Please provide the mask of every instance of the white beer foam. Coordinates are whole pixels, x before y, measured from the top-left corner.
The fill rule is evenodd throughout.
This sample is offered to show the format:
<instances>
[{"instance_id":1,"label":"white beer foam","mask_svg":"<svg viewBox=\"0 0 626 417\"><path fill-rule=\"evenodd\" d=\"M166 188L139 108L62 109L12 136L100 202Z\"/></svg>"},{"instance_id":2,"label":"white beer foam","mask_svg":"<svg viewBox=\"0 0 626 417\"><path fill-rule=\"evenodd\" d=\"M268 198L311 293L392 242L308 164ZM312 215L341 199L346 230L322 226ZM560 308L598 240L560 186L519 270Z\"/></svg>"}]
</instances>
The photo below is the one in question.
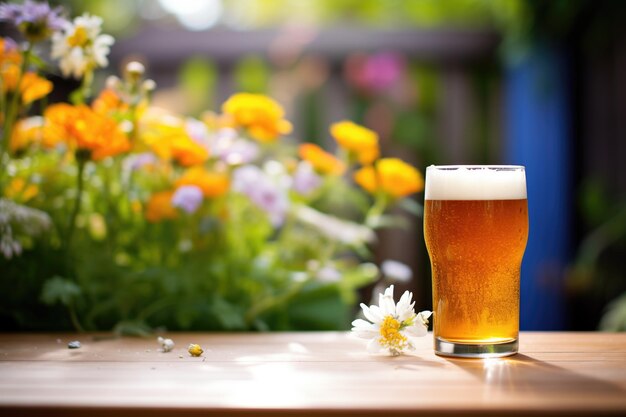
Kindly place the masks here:
<instances>
[{"instance_id":1,"label":"white beer foam","mask_svg":"<svg viewBox=\"0 0 626 417\"><path fill-rule=\"evenodd\" d=\"M525 170L521 167L511 166L429 166L426 171L425 200L504 200L527 199Z\"/></svg>"}]
</instances>

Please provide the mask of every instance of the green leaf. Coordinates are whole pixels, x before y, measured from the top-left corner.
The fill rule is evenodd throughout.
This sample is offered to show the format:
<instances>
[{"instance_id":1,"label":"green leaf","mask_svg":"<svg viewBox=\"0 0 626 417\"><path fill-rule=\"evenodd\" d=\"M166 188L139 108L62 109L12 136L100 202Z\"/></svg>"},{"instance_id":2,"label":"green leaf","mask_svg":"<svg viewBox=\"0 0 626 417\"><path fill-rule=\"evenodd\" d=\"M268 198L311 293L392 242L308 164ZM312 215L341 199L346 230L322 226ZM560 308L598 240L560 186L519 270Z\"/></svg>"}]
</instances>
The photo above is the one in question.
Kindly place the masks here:
<instances>
[{"instance_id":1,"label":"green leaf","mask_svg":"<svg viewBox=\"0 0 626 417\"><path fill-rule=\"evenodd\" d=\"M623 293L622 295L610 303L607 307L606 312L602 318L599 325L600 330L612 332L626 331L626 293Z\"/></svg>"},{"instance_id":2,"label":"green leaf","mask_svg":"<svg viewBox=\"0 0 626 417\"><path fill-rule=\"evenodd\" d=\"M48 305L53 305L57 303L60 303L66 306L70 305L74 299L81 295L81 288L76 284L70 280L59 276L54 276L54 277L46 281L43 286L40 299L43 302Z\"/></svg>"},{"instance_id":3,"label":"green leaf","mask_svg":"<svg viewBox=\"0 0 626 417\"><path fill-rule=\"evenodd\" d=\"M34 53L29 55L29 63L33 66L40 70L47 70L49 66L48 63L36 54L35 55Z\"/></svg>"},{"instance_id":4,"label":"green leaf","mask_svg":"<svg viewBox=\"0 0 626 417\"><path fill-rule=\"evenodd\" d=\"M372 263L362 263L357 267L348 269L345 273L343 277L342 283L348 284L352 288L358 288L369 284L373 282L377 279L379 274L379 270L377 266Z\"/></svg>"},{"instance_id":5,"label":"green leaf","mask_svg":"<svg viewBox=\"0 0 626 417\"><path fill-rule=\"evenodd\" d=\"M291 301L289 305L288 312L292 328L304 330L344 330L348 328L350 319L349 312L350 308L344 301L339 292L337 285L324 285L312 284Z\"/></svg>"},{"instance_id":6,"label":"green leaf","mask_svg":"<svg viewBox=\"0 0 626 417\"><path fill-rule=\"evenodd\" d=\"M244 329L246 327L242 312L237 307L223 299L215 296L211 308L211 309L218 320L225 329L230 330Z\"/></svg>"},{"instance_id":7,"label":"green leaf","mask_svg":"<svg viewBox=\"0 0 626 417\"><path fill-rule=\"evenodd\" d=\"M353 268L349 268L344 272L342 280L338 283L342 298L347 305L351 305L357 302L358 297L356 290L374 282L379 276L379 269L374 263L363 263Z\"/></svg>"},{"instance_id":8,"label":"green leaf","mask_svg":"<svg viewBox=\"0 0 626 417\"><path fill-rule=\"evenodd\" d=\"M81 88L79 88L75 90L69 95L69 100L72 104L77 105L83 103L85 99L83 91Z\"/></svg>"}]
</instances>

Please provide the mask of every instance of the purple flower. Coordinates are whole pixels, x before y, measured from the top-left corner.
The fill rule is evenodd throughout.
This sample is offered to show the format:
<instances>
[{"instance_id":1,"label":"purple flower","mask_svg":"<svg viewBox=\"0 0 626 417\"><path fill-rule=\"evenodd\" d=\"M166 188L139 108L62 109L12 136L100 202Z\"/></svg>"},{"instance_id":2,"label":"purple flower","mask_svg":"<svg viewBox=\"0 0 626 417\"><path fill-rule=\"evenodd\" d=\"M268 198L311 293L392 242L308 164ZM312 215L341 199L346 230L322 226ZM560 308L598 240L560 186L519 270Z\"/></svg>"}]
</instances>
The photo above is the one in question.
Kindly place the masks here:
<instances>
[{"instance_id":1,"label":"purple flower","mask_svg":"<svg viewBox=\"0 0 626 417\"><path fill-rule=\"evenodd\" d=\"M202 122L198 120L191 118L185 119L185 130L189 137L197 143L201 145L206 146L207 141L209 134L207 126Z\"/></svg>"},{"instance_id":2,"label":"purple flower","mask_svg":"<svg viewBox=\"0 0 626 417\"><path fill-rule=\"evenodd\" d=\"M1 53L6 53L14 51L17 51L18 47L16 42L14 40L9 37L4 37L4 50L0 52Z\"/></svg>"},{"instance_id":3,"label":"purple flower","mask_svg":"<svg viewBox=\"0 0 626 417\"><path fill-rule=\"evenodd\" d=\"M38 3L31 0L27 0L21 5L4 3L0 5L0 20L5 20L10 22L18 28L29 41L34 42L44 40L50 37L53 32L63 29L68 23L66 19L62 17L63 10L61 6L51 9L47 2L42 3Z\"/></svg>"},{"instance_id":4,"label":"purple flower","mask_svg":"<svg viewBox=\"0 0 626 417\"><path fill-rule=\"evenodd\" d=\"M406 64L402 55L388 52L384 52L367 56L358 54L350 56L346 61L345 74L349 82L354 85L357 89L367 92L380 93L397 85L404 75L406 68Z\"/></svg>"},{"instance_id":5,"label":"purple flower","mask_svg":"<svg viewBox=\"0 0 626 417\"><path fill-rule=\"evenodd\" d=\"M278 227L284 222L289 206L289 201L285 192L281 189L269 181L261 181L250 196L249 196L253 202L267 213L273 226Z\"/></svg>"},{"instance_id":6,"label":"purple flower","mask_svg":"<svg viewBox=\"0 0 626 417\"><path fill-rule=\"evenodd\" d=\"M259 155L259 147L251 141L245 139L239 138L236 131L228 127L217 132L211 144L211 153L215 155L224 162L230 165L238 165L250 163Z\"/></svg>"},{"instance_id":7,"label":"purple flower","mask_svg":"<svg viewBox=\"0 0 626 417\"><path fill-rule=\"evenodd\" d=\"M186 185L178 188L175 192L172 197L172 204L173 206L181 209L189 214L191 214L195 212L201 204L203 199L203 195L202 191L199 187L191 185Z\"/></svg>"},{"instance_id":8,"label":"purple flower","mask_svg":"<svg viewBox=\"0 0 626 417\"><path fill-rule=\"evenodd\" d=\"M255 184L257 180L265 175L263 171L256 166L252 165L246 165L236 169L233 173L233 178L232 189L236 192L249 195L255 187Z\"/></svg>"},{"instance_id":9,"label":"purple flower","mask_svg":"<svg viewBox=\"0 0 626 417\"><path fill-rule=\"evenodd\" d=\"M315 171L310 163L306 161L301 161L297 167L293 177L293 188L299 195L307 196L320 186L322 182L321 177L315 173Z\"/></svg>"},{"instance_id":10,"label":"purple flower","mask_svg":"<svg viewBox=\"0 0 626 417\"><path fill-rule=\"evenodd\" d=\"M155 155L149 152L145 152L129 156L129 157L124 160L124 167L126 171L135 171L140 169L145 166L157 164L157 159Z\"/></svg>"},{"instance_id":11,"label":"purple flower","mask_svg":"<svg viewBox=\"0 0 626 417\"><path fill-rule=\"evenodd\" d=\"M233 190L244 194L258 207L267 213L270 220L273 226L278 227L283 223L289 207L289 200L285 189L278 184L268 175L256 166L249 165L238 168L233 174Z\"/></svg>"},{"instance_id":12,"label":"purple flower","mask_svg":"<svg viewBox=\"0 0 626 417\"><path fill-rule=\"evenodd\" d=\"M368 87L375 91L383 91L391 87L400 79L404 72L405 68L405 63L401 56L391 53L380 53L369 57L365 62L363 69L363 80Z\"/></svg>"}]
</instances>

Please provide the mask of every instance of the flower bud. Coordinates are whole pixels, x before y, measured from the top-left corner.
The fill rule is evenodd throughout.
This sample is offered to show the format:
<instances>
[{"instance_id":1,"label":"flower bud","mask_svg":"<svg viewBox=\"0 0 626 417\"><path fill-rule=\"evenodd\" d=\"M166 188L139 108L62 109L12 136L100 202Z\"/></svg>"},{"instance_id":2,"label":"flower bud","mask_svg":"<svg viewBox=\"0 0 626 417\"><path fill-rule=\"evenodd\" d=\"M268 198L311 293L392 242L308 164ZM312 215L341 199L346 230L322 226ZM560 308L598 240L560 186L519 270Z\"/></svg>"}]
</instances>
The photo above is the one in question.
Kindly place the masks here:
<instances>
[{"instance_id":1,"label":"flower bud","mask_svg":"<svg viewBox=\"0 0 626 417\"><path fill-rule=\"evenodd\" d=\"M117 90L121 83L121 80L116 76L112 75L108 77L107 78L105 84L106 88L112 90Z\"/></svg>"},{"instance_id":2,"label":"flower bud","mask_svg":"<svg viewBox=\"0 0 626 417\"><path fill-rule=\"evenodd\" d=\"M132 81L136 81L140 79L144 75L145 71L144 65L137 61L130 61L126 66L125 72L127 77Z\"/></svg>"},{"instance_id":3,"label":"flower bud","mask_svg":"<svg viewBox=\"0 0 626 417\"><path fill-rule=\"evenodd\" d=\"M149 93L155 90L157 86L155 81L151 79L146 79L142 84L142 88L144 92Z\"/></svg>"}]
</instances>

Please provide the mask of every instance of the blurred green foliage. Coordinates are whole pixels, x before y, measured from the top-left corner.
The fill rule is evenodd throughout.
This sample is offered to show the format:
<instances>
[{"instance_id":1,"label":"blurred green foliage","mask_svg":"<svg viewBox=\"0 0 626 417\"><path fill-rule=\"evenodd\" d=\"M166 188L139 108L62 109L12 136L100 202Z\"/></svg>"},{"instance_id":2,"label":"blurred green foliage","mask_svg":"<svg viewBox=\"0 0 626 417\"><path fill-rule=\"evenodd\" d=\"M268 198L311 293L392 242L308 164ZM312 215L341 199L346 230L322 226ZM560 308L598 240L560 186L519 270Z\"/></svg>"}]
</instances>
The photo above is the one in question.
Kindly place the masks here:
<instances>
[{"instance_id":1,"label":"blurred green foliage","mask_svg":"<svg viewBox=\"0 0 626 417\"><path fill-rule=\"evenodd\" d=\"M463 27L496 27L519 32L529 20L528 12L531 5L524 0L387 0L216 0L222 4L221 21L236 28L251 30L276 26L291 22L305 22L319 26L347 25L357 25L376 28L422 27L427 28L446 26ZM103 16L105 20L105 29L116 34L128 33L136 29L142 20L160 20L167 25L173 21L172 16L165 13L157 0L91 0L87 2L80 0L61 0L53 3L68 5L75 14L87 11ZM566 12L572 11L563 3L578 3L578 2L553 1Z\"/></svg>"},{"instance_id":2,"label":"blurred green foliage","mask_svg":"<svg viewBox=\"0 0 626 417\"><path fill-rule=\"evenodd\" d=\"M252 55L250 56L242 57L237 63L234 70L233 77L235 86L235 90L262 94L267 93L271 70L265 60L258 56Z\"/></svg>"},{"instance_id":3,"label":"blurred green foliage","mask_svg":"<svg viewBox=\"0 0 626 417\"><path fill-rule=\"evenodd\" d=\"M178 85L187 100L188 111L191 116L198 117L202 111L208 108L215 108L215 95L216 85L218 81L218 72L216 66L211 60L204 57L196 56L198 57L192 57L184 62L179 72L178 81Z\"/></svg>"},{"instance_id":4,"label":"blurred green foliage","mask_svg":"<svg viewBox=\"0 0 626 417\"><path fill-rule=\"evenodd\" d=\"M624 262L623 255L626 251L626 200L609 192L602 181L595 179L587 179L582 183L579 194L579 208L582 215L586 232L579 245L573 263L569 270L566 284L570 296L587 317L597 317L602 311L593 311L607 305L605 314L599 325L602 330L626 330L624 315L626 299L626 283L624 279ZM588 325L594 326L595 322Z\"/></svg>"}]
</instances>

